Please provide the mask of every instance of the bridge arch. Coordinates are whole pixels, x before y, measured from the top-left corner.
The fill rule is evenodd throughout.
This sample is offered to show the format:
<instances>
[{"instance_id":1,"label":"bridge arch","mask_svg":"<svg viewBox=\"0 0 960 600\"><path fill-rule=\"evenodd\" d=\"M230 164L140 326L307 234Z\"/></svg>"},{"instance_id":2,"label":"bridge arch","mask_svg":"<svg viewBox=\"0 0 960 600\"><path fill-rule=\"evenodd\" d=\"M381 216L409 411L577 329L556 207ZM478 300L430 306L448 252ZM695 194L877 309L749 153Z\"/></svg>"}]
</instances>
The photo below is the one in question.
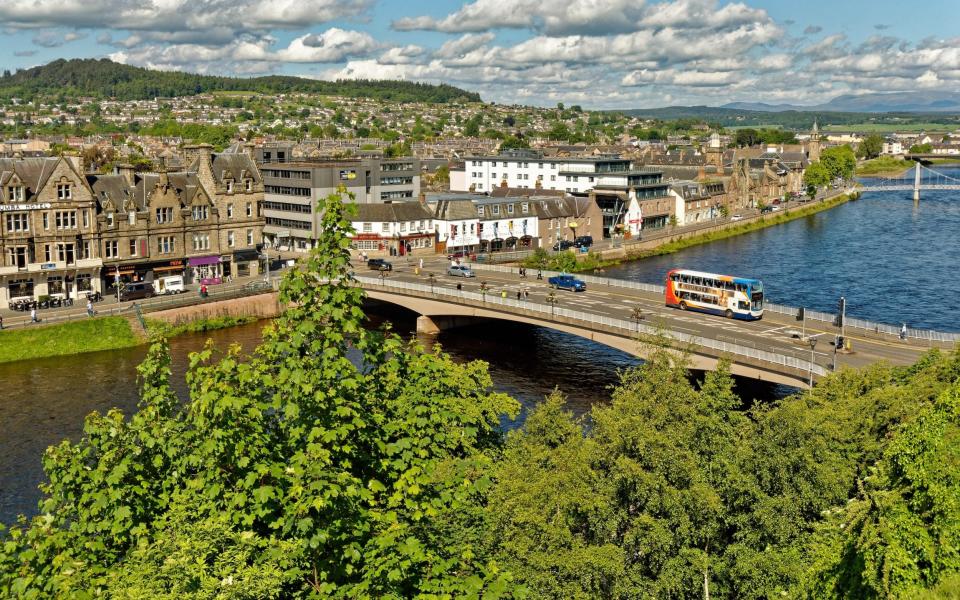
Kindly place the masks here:
<instances>
[{"instance_id":1,"label":"bridge arch","mask_svg":"<svg viewBox=\"0 0 960 600\"><path fill-rule=\"evenodd\" d=\"M419 333L435 333L450 328L471 325L487 320L500 320L527 324L551 329L586 339L624 352L645 360L649 354L649 349L633 337L593 330L566 323L519 314L419 297L410 296L366 289L367 298L401 307L418 314L417 329ZM736 357L732 357L731 373L737 376L801 388L808 388L807 377L801 373L796 375L769 370L753 365L736 362ZM719 363L719 357L699 353L695 350L690 353L690 367L696 370L715 371Z\"/></svg>"}]
</instances>

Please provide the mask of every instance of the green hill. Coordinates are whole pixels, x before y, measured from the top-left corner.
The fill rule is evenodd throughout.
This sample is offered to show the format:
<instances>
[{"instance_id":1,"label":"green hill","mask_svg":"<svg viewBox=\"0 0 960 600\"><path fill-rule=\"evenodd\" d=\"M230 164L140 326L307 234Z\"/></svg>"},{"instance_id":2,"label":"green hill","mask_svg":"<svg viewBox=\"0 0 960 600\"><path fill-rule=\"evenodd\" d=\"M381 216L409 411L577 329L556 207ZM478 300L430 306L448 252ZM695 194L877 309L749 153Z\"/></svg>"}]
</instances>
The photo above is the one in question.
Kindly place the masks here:
<instances>
[{"instance_id":1,"label":"green hill","mask_svg":"<svg viewBox=\"0 0 960 600\"><path fill-rule=\"evenodd\" d=\"M364 97L399 102L447 103L460 101L481 102L479 94L448 85L436 85L396 80L357 80L321 81L289 76L268 76L249 78L224 77L172 71L158 71L116 63L108 59L59 59L44 65L14 72L5 71L0 80L0 97L15 97L19 98L89 96L122 100L151 99L155 97L178 97L218 91L250 91L270 94L299 92L351 97Z\"/></svg>"}]
</instances>

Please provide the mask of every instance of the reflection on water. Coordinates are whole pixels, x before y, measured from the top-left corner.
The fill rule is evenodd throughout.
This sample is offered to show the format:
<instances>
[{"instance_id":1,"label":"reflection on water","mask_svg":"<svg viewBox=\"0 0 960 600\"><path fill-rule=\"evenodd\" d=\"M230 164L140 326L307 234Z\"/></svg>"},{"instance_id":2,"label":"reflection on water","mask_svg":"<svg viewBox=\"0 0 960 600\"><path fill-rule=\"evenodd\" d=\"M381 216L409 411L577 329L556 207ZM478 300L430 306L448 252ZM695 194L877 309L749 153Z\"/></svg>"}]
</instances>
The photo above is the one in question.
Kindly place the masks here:
<instances>
[{"instance_id":1,"label":"reflection on water","mask_svg":"<svg viewBox=\"0 0 960 600\"><path fill-rule=\"evenodd\" d=\"M146 347L14 363L0 364L0 381L4 387L0 399L0 431L6 432L0 439L0 523L10 523L18 513L33 514L40 496L37 486L43 479L41 456L46 448L67 438L75 440L81 436L84 416L93 411L104 412L115 406L128 415L136 409L138 398L136 368L145 355ZM521 423L525 412L557 387L566 395L570 409L577 415L586 414L594 403L609 401L609 387L617 382L618 371L640 362L634 357L578 337L538 327L495 321L483 325L444 332L436 339L455 361L482 360L488 362L495 389L515 397L524 409L516 422L503 424L509 428ZM201 349L208 338L221 350L236 342L247 352L261 340L262 322L219 331L181 336L171 341L173 387L182 398L187 398L185 378L189 353ZM393 324L393 330L407 337L416 329L414 313L373 302L369 305L370 325L376 327L388 320ZM754 399L784 396L789 388L745 385L739 390L748 404Z\"/></svg>"}]
</instances>

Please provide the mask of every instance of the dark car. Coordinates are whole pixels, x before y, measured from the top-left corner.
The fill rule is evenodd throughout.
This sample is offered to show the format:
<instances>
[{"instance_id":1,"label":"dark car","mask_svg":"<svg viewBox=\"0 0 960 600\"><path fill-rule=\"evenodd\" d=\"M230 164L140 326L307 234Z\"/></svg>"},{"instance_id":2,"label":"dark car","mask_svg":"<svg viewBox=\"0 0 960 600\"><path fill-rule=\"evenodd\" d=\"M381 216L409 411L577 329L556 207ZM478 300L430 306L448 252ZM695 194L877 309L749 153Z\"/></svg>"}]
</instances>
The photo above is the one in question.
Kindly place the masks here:
<instances>
[{"instance_id":1,"label":"dark car","mask_svg":"<svg viewBox=\"0 0 960 600\"><path fill-rule=\"evenodd\" d=\"M760 210L761 214L769 213L774 211L774 207L772 206L765 206Z\"/></svg>"},{"instance_id":2,"label":"dark car","mask_svg":"<svg viewBox=\"0 0 960 600\"><path fill-rule=\"evenodd\" d=\"M559 240L553 247L553 251L559 251L566 250L574 246L573 242L566 240Z\"/></svg>"},{"instance_id":3,"label":"dark car","mask_svg":"<svg viewBox=\"0 0 960 600\"><path fill-rule=\"evenodd\" d=\"M121 301L125 301L149 298L153 297L155 293L152 283L146 282L137 282L135 283L128 283L122 288L120 293Z\"/></svg>"},{"instance_id":4,"label":"dark car","mask_svg":"<svg viewBox=\"0 0 960 600\"><path fill-rule=\"evenodd\" d=\"M574 241L574 246L578 248L590 248L593 244L593 240L592 236L578 236Z\"/></svg>"},{"instance_id":5,"label":"dark car","mask_svg":"<svg viewBox=\"0 0 960 600\"><path fill-rule=\"evenodd\" d=\"M367 265L368 269L372 270L385 271L392 271L392 263L389 262L381 258L375 258L367 260Z\"/></svg>"}]
</instances>

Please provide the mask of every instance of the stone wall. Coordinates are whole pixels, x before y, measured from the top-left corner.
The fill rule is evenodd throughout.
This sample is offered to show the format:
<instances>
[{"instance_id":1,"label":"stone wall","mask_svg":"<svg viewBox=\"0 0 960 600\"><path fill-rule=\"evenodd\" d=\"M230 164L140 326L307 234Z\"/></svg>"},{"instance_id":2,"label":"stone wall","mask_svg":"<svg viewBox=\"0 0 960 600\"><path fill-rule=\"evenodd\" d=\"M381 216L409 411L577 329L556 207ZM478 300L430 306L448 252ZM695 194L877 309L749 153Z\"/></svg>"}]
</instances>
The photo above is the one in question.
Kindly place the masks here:
<instances>
[{"instance_id":1,"label":"stone wall","mask_svg":"<svg viewBox=\"0 0 960 600\"><path fill-rule=\"evenodd\" d=\"M147 318L161 320L174 325L181 324L203 319L222 317L240 317L251 316L263 319L277 317L280 311L276 292L271 292L258 295L200 304L148 313Z\"/></svg>"}]
</instances>

